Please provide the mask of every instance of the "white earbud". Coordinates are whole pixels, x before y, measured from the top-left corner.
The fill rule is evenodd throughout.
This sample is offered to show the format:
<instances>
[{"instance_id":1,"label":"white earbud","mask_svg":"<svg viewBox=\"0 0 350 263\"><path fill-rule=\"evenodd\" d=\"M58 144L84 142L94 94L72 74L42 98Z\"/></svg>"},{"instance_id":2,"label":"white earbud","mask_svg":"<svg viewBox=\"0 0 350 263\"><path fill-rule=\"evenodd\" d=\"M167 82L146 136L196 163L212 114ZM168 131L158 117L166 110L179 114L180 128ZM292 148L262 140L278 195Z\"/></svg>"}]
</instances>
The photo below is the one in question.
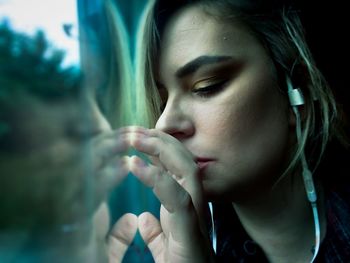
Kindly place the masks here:
<instances>
[{"instance_id":1,"label":"white earbud","mask_svg":"<svg viewBox=\"0 0 350 263\"><path fill-rule=\"evenodd\" d=\"M291 106L297 106L305 104L304 98L302 93L300 89L293 89L290 79L286 81L290 83L288 86L288 95Z\"/></svg>"},{"instance_id":2,"label":"white earbud","mask_svg":"<svg viewBox=\"0 0 350 263\"><path fill-rule=\"evenodd\" d=\"M212 202L209 202L208 205L209 205L209 209L211 217L212 231L212 244L215 255L216 254L217 248L217 244L216 231L214 222L213 211L213 207Z\"/></svg>"},{"instance_id":3,"label":"white earbud","mask_svg":"<svg viewBox=\"0 0 350 263\"><path fill-rule=\"evenodd\" d=\"M315 245L314 254L311 263L314 262L319 250L320 244L320 226L317 205L317 196L315 188L311 171L310 171L306 160L304 151L302 151L301 154L302 173L304 182L305 189L307 194L307 197L311 205L313 213L314 218L315 230ZM305 101L302 93L299 88L294 89L290 78L287 76L286 80L287 84L289 100L296 118L296 132L297 138L299 145L301 142L301 120L299 112L297 106L305 104Z\"/></svg>"}]
</instances>

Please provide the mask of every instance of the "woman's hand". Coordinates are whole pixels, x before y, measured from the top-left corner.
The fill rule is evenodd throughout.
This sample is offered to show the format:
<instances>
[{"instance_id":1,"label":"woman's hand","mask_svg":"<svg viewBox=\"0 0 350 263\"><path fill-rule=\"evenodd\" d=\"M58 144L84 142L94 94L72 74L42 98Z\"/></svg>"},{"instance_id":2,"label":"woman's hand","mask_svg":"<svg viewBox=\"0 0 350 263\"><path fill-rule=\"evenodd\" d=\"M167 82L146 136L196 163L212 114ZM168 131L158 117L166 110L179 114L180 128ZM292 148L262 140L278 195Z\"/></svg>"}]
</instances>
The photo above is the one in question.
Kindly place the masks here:
<instances>
[{"instance_id":1,"label":"woman's hand","mask_svg":"<svg viewBox=\"0 0 350 263\"><path fill-rule=\"evenodd\" d=\"M177 140L173 137L160 131L154 130L150 130L139 127L124 128L124 133L129 135L131 146L150 157L153 163L147 164L140 158L136 156L131 157L130 162L130 170L144 183L153 188L154 193L161 202L160 221L148 212L141 214L138 219L138 228L145 242L151 251L156 263L160 263L177 262L175 263L213 262L212 257L212 251L204 221L204 201L201 183L198 177L198 168L191 153Z\"/></svg>"}]
</instances>

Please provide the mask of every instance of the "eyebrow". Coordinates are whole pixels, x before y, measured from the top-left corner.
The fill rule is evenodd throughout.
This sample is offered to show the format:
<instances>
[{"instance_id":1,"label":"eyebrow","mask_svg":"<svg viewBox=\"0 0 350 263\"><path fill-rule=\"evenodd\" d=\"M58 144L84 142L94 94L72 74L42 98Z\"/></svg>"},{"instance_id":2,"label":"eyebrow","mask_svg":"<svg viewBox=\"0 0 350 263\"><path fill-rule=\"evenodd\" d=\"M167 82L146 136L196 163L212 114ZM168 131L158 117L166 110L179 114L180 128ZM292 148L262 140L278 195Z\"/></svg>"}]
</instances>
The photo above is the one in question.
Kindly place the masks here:
<instances>
[{"instance_id":1,"label":"eyebrow","mask_svg":"<svg viewBox=\"0 0 350 263\"><path fill-rule=\"evenodd\" d=\"M177 70L175 74L177 78L184 78L184 77L189 75L195 73L200 67L212 64L215 64L234 59L230 56L201 56L189 62Z\"/></svg>"}]
</instances>

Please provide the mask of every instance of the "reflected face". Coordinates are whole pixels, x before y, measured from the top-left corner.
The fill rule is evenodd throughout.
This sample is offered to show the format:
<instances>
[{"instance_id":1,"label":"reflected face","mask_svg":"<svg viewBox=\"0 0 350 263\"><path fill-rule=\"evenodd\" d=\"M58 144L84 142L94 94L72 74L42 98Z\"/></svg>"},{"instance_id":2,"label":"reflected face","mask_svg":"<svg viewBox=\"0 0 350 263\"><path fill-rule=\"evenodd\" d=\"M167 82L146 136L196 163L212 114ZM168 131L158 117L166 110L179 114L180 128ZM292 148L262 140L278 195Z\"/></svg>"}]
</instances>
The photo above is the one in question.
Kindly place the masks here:
<instances>
[{"instance_id":1,"label":"reflected face","mask_svg":"<svg viewBox=\"0 0 350 263\"><path fill-rule=\"evenodd\" d=\"M58 149L64 146L74 151L78 151L81 144L87 139L102 132L110 129L109 125L99 109L95 100L88 94L82 99L70 97L57 102L44 102L38 99L32 98L26 98L25 104L20 104L23 109L17 109L13 114L13 134L15 145L14 151L18 150L25 152L35 152L46 151L51 148Z\"/></svg>"},{"instance_id":2,"label":"reflected face","mask_svg":"<svg viewBox=\"0 0 350 263\"><path fill-rule=\"evenodd\" d=\"M165 28L158 65L158 87L164 103L164 109L156 124L156 128L164 131L179 139L195 156L200 169L205 192L211 198L226 196L230 200L242 198L247 194L257 193L269 189L277 177L281 175L288 159L288 149L290 145L291 124L287 101L279 89L275 69L272 61L259 41L239 22L225 22L214 18L206 13L199 7L194 5L181 10L174 15Z\"/></svg>"},{"instance_id":3,"label":"reflected face","mask_svg":"<svg viewBox=\"0 0 350 263\"><path fill-rule=\"evenodd\" d=\"M70 97L54 102L44 101L26 94L19 98L14 98L16 102L15 107L10 113L11 136L7 151L0 151L0 169L2 177L0 179L0 197L6 201L0 205L2 210L6 210L7 217L1 219L0 224L2 228L14 227L19 228L29 227L40 218L40 222L50 224L55 220L61 219L52 215L57 211L61 211L61 207L65 208L64 216L70 216L67 204L71 199L72 192L77 191L79 193L74 195L74 201L80 202L79 198L84 191L78 191L81 187L81 182L87 168L85 158L92 156L89 151L95 150L86 147L86 143L96 135L110 130L109 124L102 115L93 99L84 99L84 105L81 98Z\"/></svg>"}]
</instances>

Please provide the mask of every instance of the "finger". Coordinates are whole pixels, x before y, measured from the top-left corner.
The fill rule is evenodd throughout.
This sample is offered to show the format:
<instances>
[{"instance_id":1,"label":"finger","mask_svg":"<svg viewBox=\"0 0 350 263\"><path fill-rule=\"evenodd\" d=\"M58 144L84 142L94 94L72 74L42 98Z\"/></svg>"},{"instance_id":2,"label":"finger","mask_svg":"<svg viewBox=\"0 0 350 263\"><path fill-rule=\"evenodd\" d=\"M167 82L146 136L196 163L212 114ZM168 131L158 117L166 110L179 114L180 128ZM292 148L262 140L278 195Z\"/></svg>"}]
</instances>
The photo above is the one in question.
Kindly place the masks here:
<instances>
[{"instance_id":1,"label":"finger","mask_svg":"<svg viewBox=\"0 0 350 263\"><path fill-rule=\"evenodd\" d=\"M160 170L159 168L147 163L139 157L137 156L131 156L128 161L129 167L130 172L131 172L143 183L147 186L150 187L154 187L155 180Z\"/></svg>"},{"instance_id":2,"label":"finger","mask_svg":"<svg viewBox=\"0 0 350 263\"><path fill-rule=\"evenodd\" d=\"M180 177L192 177L198 175L198 167L194 160L193 155L177 140L173 137L163 133L159 133L154 131L147 134L143 133L133 133L132 138L129 137L130 145L139 151L154 157L158 158L161 164L168 170L172 173Z\"/></svg>"},{"instance_id":3,"label":"finger","mask_svg":"<svg viewBox=\"0 0 350 263\"><path fill-rule=\"evenodd\" d=\"M95 177L96 196L96 200L99 201L107 193L119 184L128 174L129 170L128 161L128 157L116 157L108 163L105 167L98 171Z\"/></svg>"},{"instance_id":4,"label":"finger","mask_svg":"<svg viewBox=\"0 0 350 263\"><path fill-rule=\"evenodd\" d=\"M102 202L96 211L93 216L93 224L95 231L97 240L104 243L105 241L106 236L108 232L110 223L110 216L108 206L106 202Z\"/></svg>"},{"instance_id":5,"label":"finger","mask_svg":"<svg viewBox=\"0 0 350 263\"><path fill-rule=\"evenodd\" d=\"M145 162L144 160L137 156L133 156L129 157L129 171L131 172L138 178L147 186L152 187L154 187L155 181L157 177L161 173L167 173L167 175L172 176L180 185L184 182L184 178L180 178L167 172L166 171L162 166L154 165L150 163Z\"/></svg>"},{"instance_id":6,"label":"finger","mask_svg":"<svg viewBox=\"0 0 350 263\"><path fill-rule=\"evenodd\" d=\"M125 134L117 130L112 130L114 131L105 131L102 133L100 133L89 140L89 142L91 142L96 145L103 143L103 141L118 141L120 138L125 137Z\"/></svg>"},{"instance_id":7,"label":"finger","mask_svg":"<svg viewBox=\"0 0 350 263\"><path fill-rule=\"evenodd\" d=\"M146 185L152 187L155 194L163 206L172 216L173 223L178 226L176 235L178 234L180 238L193 230L195 234L199 226L202 233L206 236L207 230L202 217L204 213L203 197L202 200L197 202L198 203L198 207L195 206L192 197L174 178L169 172L161 168L151 164L147 164L142 160L136 156L130 157L130 171L142 182ZM200 197L200 194L196 195ZM200 202L201 206L199 206Z\"/></svg>"},{"instance_id":8,"label":"finger","mask_svg":"<svg viewBox=\"0 0 350 263\"><path fill-rule=\"evenodd\" d=\"M142 149L143 146L139 144L140 139L146 137L150 138L163 137L162 140L166 139L168 136L168 140L172 141L178 144L180 143L173 137L169 135L154 129L148 129L143 127L137 126L127 126L129 127L125 127L121 128L119 132L125 136L126 136L129 146L133 147L141 152L151 155L147 157L154 163L160 166L162 164L158 159L153 157L159 157L160 153L157 149L158 148L149 148L149 147ZM190 156L188 156L190 160L193 159L190 153L187 150L186 154ZM182 161L181 159L180 162Z\"/></svg>"},{"instance_id":9,"label":"finger","mask_svg":"<svg viewBox=\"0 0 350 263\"><path fill-rule=\"evenodd\" d=\"M129 167L130 171L146 185L150 187L155 187L154 190L159 189L155 186L156 181L162 179L164 174L165 177L171 177L176 180L177 184L170 183L169 186L172 186L176 188L183 188L190 194L196 208L199 214L203 213L203 208L204 200L202 187L197 177L191 176L184 177L167 170L166 167L146 163L138 157L134 156L130 158L130 162ZM173 209L173 204L166 202L164 203L161 201L163 204L169 211ZM175 190L175 192L179 192L180 191Z\"/></svg>"},{"instance_id":10,"label":"finger","mask_svg":"<svg viewBox=\"0 0 350 263\"><path fill-rule=\"evenodd\" d=\"M133 132L146 133L144 134L148 133L149 128L145 128L141 126L132 125L130 126L126 126L122 127L117 130L120 134Z\"/></svg>"},{"instance_id":11,"label":"finger","mask_svg":"<svg viewBox=\"0 0 350 263\"><path fill-rule=\"evenodd\" d=\"M187 211L192 204L191 196L189 194L172 176L169 172L159 167L155 166L151 164L146 164L139 158L135 156L130 158L130 171L146 185L153 188L153 191L164 207L171 213L178 211L185 210Z\"/></svg>"},{"instance_id":12,"label":"finger","mask_svg":"<svg viewBox=\"0 0 350 263\"><path fill-rule=\"evenodd\" d=\"M121 263L124 256L128 248L135 236L137 230L138 220L136 215L128 213L121 217L113 227L108 238L108 247L109 263Z\"/></svg>"},{"instance_id":13,"label":"finger","mask_svg":"<svg viewBox=\"0 0 350 263\"><path fill-rule=\"evenodd\" d=\"M162 228L158 219L154 217L150 212L146 212L141 214L138 218L138 228L142 238L150 250L155 261L156 262L164 262L163 258L165 245L165 237Z\"/></svg>"},{"instance_id":14,"label":"finger","mask_svg":"<svg viewBox=\"0 0 350 263\"><path fill-rule=\"evenodd\" d=\"M109 133L105 135L101 135L91 140L88 144L88 149L89 157L93 164L93 169L99 169L105 165L109 160L117 155L125 154L129 146L128 145L126 136L116 132L114 133Z\"/></svg>"},{"instance_id":15,"label":"finger","mask_svg":"<svg viewBox=\"0 0 350 263\"><path fill-rule=\"evenodd\" d=\"M199 179L199 168L195 162L192 154L175 138L163 132L156 130L151 130L138 127L133 127L131 130L133 133L130 144L138 150L154 157L153 159L157 159L160 161L152 163L161 169L156 169L149 164L147 170L144 166L138 167L139 171L136 173L142 181L142 174L147 177L149 182L149 177L152 172L156 175L166 174L171 176L176 179L177 182L181 184L189 194L199 215L203 215L206 208L203 192L202 185ZM167 203L162 202L167 209L172 209L172 206ZM153 180L158 180L158 178L153 178ZM167 173L162 170L164 170L169 171Z\"/></svg>"}]
</instances>

